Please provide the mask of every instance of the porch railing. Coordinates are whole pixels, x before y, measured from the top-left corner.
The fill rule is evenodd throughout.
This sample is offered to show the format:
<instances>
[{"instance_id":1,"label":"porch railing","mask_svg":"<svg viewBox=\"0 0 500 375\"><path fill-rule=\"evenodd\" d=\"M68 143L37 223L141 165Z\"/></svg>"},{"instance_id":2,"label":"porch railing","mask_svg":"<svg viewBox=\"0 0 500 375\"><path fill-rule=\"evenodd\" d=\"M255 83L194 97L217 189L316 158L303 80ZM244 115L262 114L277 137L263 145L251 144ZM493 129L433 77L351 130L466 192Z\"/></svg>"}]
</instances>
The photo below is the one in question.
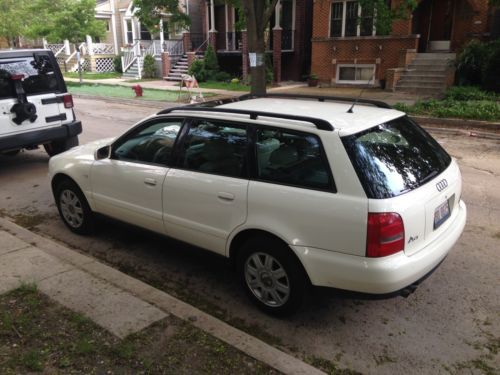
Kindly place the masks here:
<instances>
[{"instance_id":1,"label":"porch railing","mask_svg":"<svg viewBox=\"0 0 500 375\"><path fill-rule=\"evenodd\" d=\"M55 56L59 55L63 51L65 47L64 44L47 44L44 47L47 49L49 49L53 52Z\"/></svg>"},{"instance_id":2,"label":"porch railing","mask_svg":"<svg viewBox=\"0 0 500 375\"><path fill-rule=\"evenodd\" d=\"M122 71L125 72L129 67L133 65L133 64L137 59L137 57L141 55L140 46L140 41L136 41L132 46L125 48L123 52L123 56L121 57L122 67Z\"/></svg>"},{"instance_id":3,"label":"porch railing","mask_svg":"<svg viewBox=\"0 0 500 375\"><path fill-rule=\"evenodd\" d=\"M166 40L164 41L164 45L163 47L165 52L167 52L172 56L178 56L183 55L184 51L183 41L182 39L180 40Z\"/></svg>"},{"instance_id":4,"label":"porch railing","mask_svg":"<svg viewBox=\"0 0 500 375\"><path fill-rule=\"evenodd\" d=\"M86 44L87 43L83 42L73 51L65 61L65 64L67 64L74 58L78 51L80 51L82 56L86 54Z\"/></svg>"},{"instance_id":5,"label":"porch railing","mask_svg":"<svg viewBox=\"0 0 500 375\"><path fill-rule=\"evenodd\" d=\"M93 43L93 54L108 55L115 54L114 46L112 44L98 43Z\"/></svg>"},{"instance_id":6,"label":"porch railing","mask_svg":"<svg viewBox=\"0 0 500 375\"><path fill-rule=\"evenodd\" d=\"M191 47L193 51L202 50L204 50L203 45L206 49L207 39L203 33L191 33L190 35L191 43Z\"/></svg>"}]
</instances>

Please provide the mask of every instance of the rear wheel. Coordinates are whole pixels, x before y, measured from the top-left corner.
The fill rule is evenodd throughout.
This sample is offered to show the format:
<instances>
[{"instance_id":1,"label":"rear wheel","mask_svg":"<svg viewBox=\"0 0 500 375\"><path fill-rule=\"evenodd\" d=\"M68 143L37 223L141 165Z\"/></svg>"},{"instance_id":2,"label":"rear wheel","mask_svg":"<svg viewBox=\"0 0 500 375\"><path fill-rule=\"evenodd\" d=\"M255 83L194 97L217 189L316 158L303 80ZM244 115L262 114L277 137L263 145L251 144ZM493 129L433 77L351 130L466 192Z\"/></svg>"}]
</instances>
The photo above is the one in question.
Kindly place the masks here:
<instances>
[{"instance_id":1,"label":"rear wheel","mask_svg":"<svg viewBox=\"0 0 500 375\"><path fill-rule=\"evenodd\" d=\"M72 231L78 234L87 234L92 232L93 228L93 217L92 212L84 195L77 185L73 182L69 180L64 180L56 186L55 191L56 203L61 217L66 226Z\"/></svg>"},{"instance_id":2,"label":"rear wheel","mask_svg":"<svg viewBox=\"0 0 500 375\"><path fill-rule=\"evenodd\" d=\"M49 156L53 156L68 150L73 147L78 146L79 143L77 135L63 139L59 140L55 140L49 143L43 145L46 151Z\"/></svg>"},{"instance_id":3,"label":"rear wheel","mask_svg":"<svg viewBox=\"0 0 500 375\"><path fill-rule=\"evenodd\" d=\"M297 310L303 301L308 283L308 279L302 266L288 246L279 240L271 237L262 237L251 239L243 245L238 255L237 264L241 283L252 300L258 307L268 313L275 315L285 315L290 314Z\"/></svg>"},{"instance_id":4,"label":"rear wheel","mask_svg":"<svg viewBox=\"0 0 500 375\"><path fill-rule=\"evenodd\" d=\"M18 150L13 150L1 153L4 155L9 156L15 156L20 152L19 148Z\"/></svg>"}]
</instances>

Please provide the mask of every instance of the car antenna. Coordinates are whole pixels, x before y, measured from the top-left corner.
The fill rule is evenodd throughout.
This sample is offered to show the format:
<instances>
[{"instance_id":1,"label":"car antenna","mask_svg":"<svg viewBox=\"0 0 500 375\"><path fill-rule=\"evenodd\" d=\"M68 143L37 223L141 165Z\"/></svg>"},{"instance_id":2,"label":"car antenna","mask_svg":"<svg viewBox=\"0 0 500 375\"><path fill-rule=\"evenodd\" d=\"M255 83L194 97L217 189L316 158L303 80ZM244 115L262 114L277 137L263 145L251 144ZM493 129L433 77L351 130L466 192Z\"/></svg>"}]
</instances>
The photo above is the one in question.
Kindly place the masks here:
<instances>
[{"instance_id":1,"label":"car antenna","mask_svg":"<svg viewBox=\"0 0 500 375\"><path fill-rule=\"evenodd\" d=\"M361 91L357 98L356 99L353 103L351 107L348 109L347 113L353 113L353 109L354 107L358 102L364 92L364 91L366 87L363 87ZM372 76L368 82L367 86L368 85L369 86L371 81L374 80L375 72L375 68Z\"/></svg>"}]
</instances>

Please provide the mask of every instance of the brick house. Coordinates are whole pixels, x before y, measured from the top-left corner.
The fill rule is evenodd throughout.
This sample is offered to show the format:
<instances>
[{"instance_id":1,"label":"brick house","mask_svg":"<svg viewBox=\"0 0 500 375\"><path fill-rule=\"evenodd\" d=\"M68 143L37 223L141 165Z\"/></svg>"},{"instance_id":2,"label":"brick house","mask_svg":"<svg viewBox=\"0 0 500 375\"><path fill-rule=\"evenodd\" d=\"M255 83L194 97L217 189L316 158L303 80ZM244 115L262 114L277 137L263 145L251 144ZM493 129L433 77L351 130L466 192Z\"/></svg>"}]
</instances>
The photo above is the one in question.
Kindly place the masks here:
<instances>
[{"instance_id":1,"label":"brick house","mask_svg":"<svg viewBox=\"0 0 500 375\"><path fill-rule=\"evenodd\" d=\"M304 74L308 74L311 61L312 0L279 0L277 4L266 31L266 52L273 65L275 83L286 80L300 80ZM234 75L246 77L249 71L248 64L248 49L246 31L237 29L239 17L238 11L231 5L222 0L202 0L200 4L200 19L191 18L192 23L191 32L184 36L188 40L184 46L189 48L191 53L203 51L210 42L218 56L218 60L222 70L229 72ZM198 32L193 32L193 27L197 22L201 26Z\"/></svg>"},{"instance_id":2,"label":"brick house","mask_svg":"<svg viewBox=\"0 0 500 375\"><path fill-rule=\"evenodd\" d=\"M389 89L412 89L423 88L429 91L439 91L452 83L452 73L449 68L449 62L468 40L475 38L483 39L488 38L494 9L488 5L488 0L421 0L411 16L407 19L393 21L392 30L389 35L378 35L373 17L367 16L360 7L357 1L323 0L316 0L313 7L312 60L311 71L317 75L322 82L337 85L367 84L385 86ZM393 0L390 5L395 8L400 0Z\"/></svg>"}]
</instances>

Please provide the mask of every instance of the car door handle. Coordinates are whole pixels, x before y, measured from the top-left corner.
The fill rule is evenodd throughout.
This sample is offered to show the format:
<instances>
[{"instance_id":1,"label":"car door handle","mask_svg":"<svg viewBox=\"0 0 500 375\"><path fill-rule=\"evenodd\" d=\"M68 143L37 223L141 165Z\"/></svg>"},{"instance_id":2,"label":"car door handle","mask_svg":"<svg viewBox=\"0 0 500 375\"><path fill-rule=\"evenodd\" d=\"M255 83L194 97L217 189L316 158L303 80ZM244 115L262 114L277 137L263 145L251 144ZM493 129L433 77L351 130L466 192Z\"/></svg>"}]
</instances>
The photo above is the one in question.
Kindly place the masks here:
<instances>
[{"instance_id":1,"label":"car door handle","mask_svg":"<svg viewBox=\"0 0 500 375\"><path fill-rule=\"evenodd\" d=\"M144 181L145 184L151 186L156 186L157 182L155 179L151 178L145 178Z\"/></svg>"},{"instance_id":2,"label":"car door handle","mask_svg":"<svg viewBox=\"0 0 500 375\"><path fill-rule=\"evenodd\" d=\"M235 197L234 194L225 192L219 192L217 195L219 199L223 200L224 201L234 201Z\"/></svg>"}]
</instances>

